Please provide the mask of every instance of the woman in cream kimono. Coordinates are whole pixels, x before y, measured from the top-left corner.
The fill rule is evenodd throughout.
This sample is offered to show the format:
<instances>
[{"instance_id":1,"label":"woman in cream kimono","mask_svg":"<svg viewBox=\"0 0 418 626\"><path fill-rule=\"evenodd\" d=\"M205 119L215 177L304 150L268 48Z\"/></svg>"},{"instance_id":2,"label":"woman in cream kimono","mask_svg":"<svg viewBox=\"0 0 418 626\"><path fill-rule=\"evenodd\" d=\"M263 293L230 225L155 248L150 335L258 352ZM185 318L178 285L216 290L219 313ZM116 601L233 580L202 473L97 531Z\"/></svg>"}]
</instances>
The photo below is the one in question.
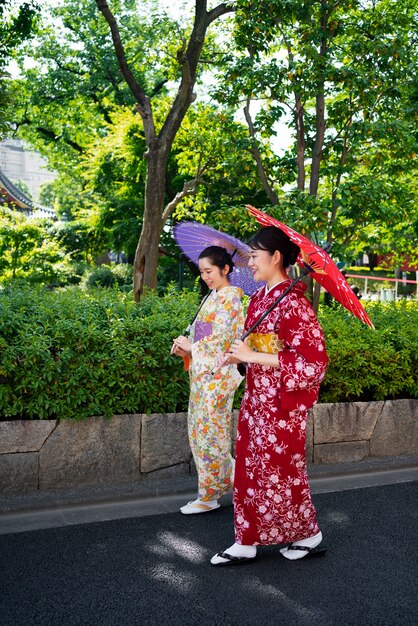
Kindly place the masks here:
<instances>
[{"instance_id":1,"label":"woman in cream kimono","mask_svg":"<svg viewBox=\"0 0 418 626\"><path fill-rule=\"evenodd\" d=\"M190 362L190 394L188 412L188 430L189 440L198 473L198 496L196 500L188 503L180 509L183 514L205 513L219 508L218 499L232 489L233 479L234 461L231 455L231 435L230 430L231 416L234 393L242 379L235 365L227 365L212 373L221 354L227 352L234 341L241 336L244 321L241 300L243 293L241 289L229 285L228 275L233 271L233 260L225 249L218 246L209 246L199 256L199 267L201 276L211 291L200 310L192 326L190 339L181 336L174 340L171 352Z\"/></svg>"}]
</instances>

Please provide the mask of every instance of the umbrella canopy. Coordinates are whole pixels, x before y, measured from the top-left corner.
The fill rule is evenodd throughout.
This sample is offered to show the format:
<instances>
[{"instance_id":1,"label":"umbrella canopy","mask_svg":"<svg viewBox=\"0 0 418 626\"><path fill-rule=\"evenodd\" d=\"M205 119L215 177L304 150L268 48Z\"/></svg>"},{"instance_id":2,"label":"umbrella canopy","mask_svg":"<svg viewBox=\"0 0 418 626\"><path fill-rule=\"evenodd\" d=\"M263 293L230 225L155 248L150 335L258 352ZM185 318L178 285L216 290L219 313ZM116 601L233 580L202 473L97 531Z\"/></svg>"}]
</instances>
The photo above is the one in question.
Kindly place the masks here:
<instances>
[{"instance_id":1,"label":"umbrella canopy","mask_svg":"<svg viewBox=\"0 0 418 626\"><path fill-rule=\"evenodd\" d=\"M231 285L239 287L243 290L245 294L250 295L265 283L255 281L252 273L248 267L248 262L250 254L250 249L247 244L234 237L221 232L209 226L198 223L185 221L174 226L174 236L177 243L185 255L197 266L200 253L208 246L219 246L227 250L232 257L234 264L234 268L232 272L228 277Z\"/></svg>"},{"instance_id":2,"label":"umbrella canopy","mask_svg":"<svg viewBox=\"0 0 418 626\"><path fill-rule=\"evenodd\" d=\"M245 206L262 226L274 226L280 229L296 244L300 247L301 251L297 260L298 264L305 268L309 268L309 273L337 300L348 310L370 327L374 328L373 324L357 297L336 265L324 249L320 247L305 237L279 221L249 205Z\"/></svg>"}]
</instances>

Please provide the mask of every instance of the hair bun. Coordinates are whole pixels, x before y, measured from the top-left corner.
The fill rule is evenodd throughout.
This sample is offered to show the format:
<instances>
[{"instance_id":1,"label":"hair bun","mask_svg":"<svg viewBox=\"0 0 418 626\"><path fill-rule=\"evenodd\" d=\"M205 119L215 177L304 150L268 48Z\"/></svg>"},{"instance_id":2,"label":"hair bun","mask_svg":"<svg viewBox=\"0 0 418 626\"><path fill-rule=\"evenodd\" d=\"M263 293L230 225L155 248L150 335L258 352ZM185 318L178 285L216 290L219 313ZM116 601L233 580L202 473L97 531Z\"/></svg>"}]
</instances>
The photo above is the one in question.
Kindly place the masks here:
<instances>
[{"instance_id":1,"label":"hair bun","mask_svg":"<svg viewBox=\"0 0 418 626\"><path fill-rule=\"evenodd\" d=\"M212 264L222 269L223 269L227 264L229 268L228 275L232 272L235 265L233 261L232 256L226 249L220 246L209 246L202 251L199 256L199 259L204 258L208 258Z\"/></svg>"}]
</instances>

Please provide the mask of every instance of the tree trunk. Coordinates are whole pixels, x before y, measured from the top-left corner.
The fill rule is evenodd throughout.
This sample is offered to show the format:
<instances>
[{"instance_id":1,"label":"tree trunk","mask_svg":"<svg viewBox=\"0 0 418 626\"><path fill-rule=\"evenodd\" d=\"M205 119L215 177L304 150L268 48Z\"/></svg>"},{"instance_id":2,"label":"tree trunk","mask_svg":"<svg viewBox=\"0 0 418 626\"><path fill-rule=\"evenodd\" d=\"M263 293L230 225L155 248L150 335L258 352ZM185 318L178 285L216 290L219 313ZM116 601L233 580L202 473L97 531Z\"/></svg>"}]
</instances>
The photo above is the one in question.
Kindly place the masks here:
<instances>
[{"instance_id":1,"label":"tree trunk","mask_svg":"<svg viewBox=\"0 0 418 626\"><path fill-rule=\"evenodd\" d=\"M320 165L322 157L322 152L325 134L325 107L324 86L322 82L320 85L321 92L316 95L316 133L312 156L311 166L310 187L310 195L317 196L320 174Z\"/></svg>"},{"instance_id":2,"label":"tree trunk","mask_svg":"<svg viewBox=\"0 0 418 626\"><path fill-rule=\"evenodd\" d=\"M166 151L158 145L148 152L148 163L145 196L145 204L142 229L135 255L133 283L135 301L139 301L144 285L155 290L157 286L157 274L159 242L164 223L162 218L164 207L165 181L167 158Z\"/></svg>"},{"instance_id":3,"label":"tree trunk","mask_svg":"<svg viewBox=\"0 0 418 626\"><path fill-rule=\"evenodd\" d=\"M273 206L279 206L279 199L268 179L261 155L256 143L255 131L250 112L250 106L251 100L248 96L244 110L244 114L248 127L251 140L251 149L257 168L258 173L264 190Z\"/></svg>"},{"instance_id":4,"label":"tree trunk","mask_svg":"<svg viewBox=\"0 0 418 626\"><path fill-rule=\"evenodd\" d=\"M295 92L295 122L296 128L297 150L296 162L297 164L297 189L303 192L305 189L305 147L306 143L305 140L304 117L304 108L300 95Z\"/></svg>"}]
</instances>

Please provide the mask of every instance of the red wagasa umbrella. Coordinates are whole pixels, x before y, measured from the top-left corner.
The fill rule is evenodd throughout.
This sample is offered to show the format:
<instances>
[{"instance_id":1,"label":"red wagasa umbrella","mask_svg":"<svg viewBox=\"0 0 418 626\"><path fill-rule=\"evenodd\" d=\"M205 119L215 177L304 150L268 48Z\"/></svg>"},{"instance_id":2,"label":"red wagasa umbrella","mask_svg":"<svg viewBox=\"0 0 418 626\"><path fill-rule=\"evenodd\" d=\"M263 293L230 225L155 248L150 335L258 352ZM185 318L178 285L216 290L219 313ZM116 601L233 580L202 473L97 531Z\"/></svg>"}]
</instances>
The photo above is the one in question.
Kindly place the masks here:
<instances>
[{"instance_id":1,"label":"red wagasa umbrella","mask_svg":"<svg viewBox=\"0 0 418 626\"><path fill-rule=\"evenodd\" d=\"M359 300L334 262L327 253L327 247L322 248L283 223L275 219L250 205L246 205L247 209L262 226L274 226L282 230L295 244L299 246L301 251L296 261L302 268L302 275L291 284L291 289L302 276L311 275L339 302L349 311L370 327L374 328L373 324Z\"/></svg>"}]
</instances>

